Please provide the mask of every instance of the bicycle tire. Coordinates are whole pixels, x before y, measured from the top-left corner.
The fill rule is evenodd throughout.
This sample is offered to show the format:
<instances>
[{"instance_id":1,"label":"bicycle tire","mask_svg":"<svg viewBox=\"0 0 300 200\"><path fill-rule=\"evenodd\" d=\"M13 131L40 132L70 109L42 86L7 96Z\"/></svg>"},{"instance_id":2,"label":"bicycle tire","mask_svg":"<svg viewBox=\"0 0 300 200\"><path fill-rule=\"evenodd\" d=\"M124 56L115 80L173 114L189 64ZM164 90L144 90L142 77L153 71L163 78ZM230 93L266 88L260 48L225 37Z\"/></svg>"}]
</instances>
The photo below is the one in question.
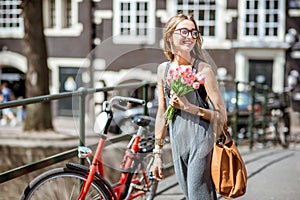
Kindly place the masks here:
<instances>
[{"instance_id":1,"label":"bicycle tire","mask_svg":"<svg viewBox=\"0 0 300 200\"><path fill-rule=\"evenodd\" d=\"M47 199L51 200L56 199L56 200L77 199L80 188L80 184L87 179L87 174L83 171L76 170L67 168L57 168L46 172L40 175L33 180L29 184L24 191L20 199L23 200L29 200L42 199L47 200ZM92 183L85 199L87 200L96 199L110 200L112 199L108 191L105 186L95 179Z\"/></svg>"}]
</instances>

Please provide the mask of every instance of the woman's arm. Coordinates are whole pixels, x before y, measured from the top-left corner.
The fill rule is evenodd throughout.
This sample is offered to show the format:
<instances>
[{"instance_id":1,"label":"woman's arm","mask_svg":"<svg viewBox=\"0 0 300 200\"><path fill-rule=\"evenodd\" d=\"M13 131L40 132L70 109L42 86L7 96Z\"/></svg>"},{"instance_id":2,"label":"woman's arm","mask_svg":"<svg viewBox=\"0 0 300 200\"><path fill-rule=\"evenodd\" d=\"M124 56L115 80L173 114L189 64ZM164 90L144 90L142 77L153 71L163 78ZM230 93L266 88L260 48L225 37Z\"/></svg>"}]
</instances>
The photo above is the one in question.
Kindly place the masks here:
<instances>
[{"instance_id":1,"label":"woman's arm","mask_svg":"<svg viewBox=\"0 0 300 200\"><path fill-rule=\"evenodd\" d=\"M192 104L184 97L179 97L174 94L171 95L170 104L175 107L178 108L195 115L198 115L204 119L213 122L217 117L218 124L222 125L227 121L227 117L226 108L223 99L219 90L218 82L217 81L214 73L210 66L208 64L201 62L198 67L198 70L206 76L206 79L204 84L208 97L213 105L214 109L215 110L206 109Z\"/></svg>"},{"instance_id":2,"label":"woman's arm","mask_svg":"<svg viewBox=\"0 0 300 200\"><path fill-rule=\"evenodd\" d=\"M155 154L155 160L153 166L153 174L155 178L155 179L159 181L163 179L163 168L162 155L162 150L167 127L166 126L166 120L164 116L164 114L166 110L166 106L164 90L164 75L166 68L166 64L164 63L160 65L159 65L157 73L158 85L157 83L158 93L158 109L156 117L155 128L155 148L153 153Z\"/></svg>"},{"instance_id":3,"label":"woman's arm","mask_svg":"<svg viewBox=\"0 0 300 200\"><path fill-rule=\"evenodd\" d=\"M155 126L155 138L158 139L164 139L167 127L166 126L166 120L164 116L164 114L166 110L166 106L164 90L164 75L166 67L167 66L163 63L164 64L159 65L157 73L158 85L157 83L158 93L158 109L156 117ZM160 149L161 147L161 145L156 145L155 147L156 149Z\"/></svg>"},{"instance_id":4,"label":"woman's arm","mask_svg":"<svg viewBox=\"0 0 300 200\"><path fill-rule=\"evenodd\" d=\"M220 121L218 122L222 124L222 125L227 122L227 116L226 107L220 91L219 88L219 87L215 74L209 65L205 67L204 66L203 72L205 75L207 77L204 85L209 99L210 101L213 105L215 111L216 112L210 113L214 115L210 117L212 121L215 115L216 117L218 113L221 115L219 119Z\"/></svg>"}]
</instances>

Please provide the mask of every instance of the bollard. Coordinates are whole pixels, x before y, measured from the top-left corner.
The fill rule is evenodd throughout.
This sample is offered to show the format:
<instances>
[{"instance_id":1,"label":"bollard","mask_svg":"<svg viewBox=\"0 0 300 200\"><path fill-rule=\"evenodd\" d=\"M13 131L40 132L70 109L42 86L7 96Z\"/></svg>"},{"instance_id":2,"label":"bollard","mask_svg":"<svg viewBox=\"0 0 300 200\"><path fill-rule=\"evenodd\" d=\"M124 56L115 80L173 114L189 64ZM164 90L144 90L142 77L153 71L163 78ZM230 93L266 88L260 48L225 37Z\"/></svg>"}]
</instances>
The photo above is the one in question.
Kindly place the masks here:
<instances>
[{"instance_id":1,"label":"bollard","mask_svg":"<svg viewBox=\"0 0 300 200\"><path fill-rule=\"evenodd\" d=\"M251 151L253 149L254 141L254 135L253 131L254 123L254 115L255 109L254 111L255 99L255 82L251 82L250 84L251 88L251 108L249 118L249 125L250 139L250 143L249 147Z\"/></svg>"},{"instance_id":2,"label":"bollard","mask_svg":"<svg viewBox=\"0 0 300 200\"><path fill-rule=\"evenodd\" d=\"M264 98L262 114L263 116L261 117L263 117L262 121L263 137L263 145L265 149L266 146L266 129L267 125L266 127L267 121L267 111L268 97L268 93L269 89L267 85L264 85L263 90Z\"/></svg>"},{"instance_id":3,"label":"bollard","mask_svg":"<svg viewBox=\"0 0 300 200\"><path fill-rule=\"evenodd\" d=\"M238 122L239 108L238 103L239 91L238 87L239 85L239 81L236 81L235 86L235 96L236 100L235 105L235 109L234 126L233 137L236 144L237 146L238 144L238 136L237 138L238 130L238 125L237 127Z\"/></svg>"}]
</instances>

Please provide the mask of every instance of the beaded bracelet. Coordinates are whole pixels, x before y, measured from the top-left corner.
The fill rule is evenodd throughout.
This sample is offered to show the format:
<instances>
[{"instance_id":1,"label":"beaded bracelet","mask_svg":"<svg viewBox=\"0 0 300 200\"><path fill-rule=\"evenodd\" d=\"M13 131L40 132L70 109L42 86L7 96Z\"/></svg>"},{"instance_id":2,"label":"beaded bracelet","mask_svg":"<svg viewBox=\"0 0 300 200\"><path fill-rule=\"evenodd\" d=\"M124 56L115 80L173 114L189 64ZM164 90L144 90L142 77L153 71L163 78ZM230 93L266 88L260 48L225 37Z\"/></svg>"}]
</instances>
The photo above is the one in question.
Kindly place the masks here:
<instances>
[{"instance_id":1,"label":"beaded bracelet","mask_svg":"<svg viewBox=\"0 0 300 200\"><path fill-rule=\"evenodd\" d=\"M161 155L163 153L162 149L153 149L153 154L160 154Z\"/></svg>"}]
</instances>

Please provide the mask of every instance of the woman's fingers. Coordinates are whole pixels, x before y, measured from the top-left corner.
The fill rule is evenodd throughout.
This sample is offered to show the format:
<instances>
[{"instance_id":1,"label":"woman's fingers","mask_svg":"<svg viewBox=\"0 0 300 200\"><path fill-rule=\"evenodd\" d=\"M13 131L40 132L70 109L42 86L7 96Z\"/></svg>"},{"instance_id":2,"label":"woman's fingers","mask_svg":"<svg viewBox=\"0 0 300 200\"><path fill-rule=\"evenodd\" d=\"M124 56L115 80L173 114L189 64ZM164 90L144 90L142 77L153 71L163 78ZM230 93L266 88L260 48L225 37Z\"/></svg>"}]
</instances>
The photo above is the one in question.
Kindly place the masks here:
<instances>
[{"instance_id":1,"label":"woman's fingers","mask_svg":"<svg viewBox=\"0 0 300 200\"><path fill-rule=\"evenodd\" d=\"M152 172L154 177L157 181L159 181L163 179L163 173L162 164L163 166L161 158L155 158L155 159Z\"/></svg>"},{"instance_id":2,"label":"woman's fingers","mask_svg":"<svg viewBox=\"0 0 300 200\"><path fill-rule=\"evenodd\" d=\"M155 179L158 181L161 181L163 178L162 169L160 169L157 167L156 166L153 172L154 178Z\"/></svg>"}]
</instances>

